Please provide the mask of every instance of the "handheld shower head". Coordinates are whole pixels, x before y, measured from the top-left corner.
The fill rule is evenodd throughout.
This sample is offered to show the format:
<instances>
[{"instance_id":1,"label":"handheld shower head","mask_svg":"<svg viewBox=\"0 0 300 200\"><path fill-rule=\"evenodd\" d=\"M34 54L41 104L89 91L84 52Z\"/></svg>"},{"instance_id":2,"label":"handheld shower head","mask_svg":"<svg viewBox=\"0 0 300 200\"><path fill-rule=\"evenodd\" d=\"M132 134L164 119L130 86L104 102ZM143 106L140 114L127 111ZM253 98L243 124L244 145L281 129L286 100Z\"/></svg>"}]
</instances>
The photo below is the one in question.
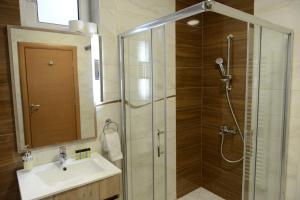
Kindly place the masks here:
<instances>
[{"instance_id":1,"label":"handheld shower head","mask_svg":"<svg viewBox=\"0 0 300 200\"><path fill-rule=\"evenodd\" d=\"M223 64L223 58L219 57L217 58L216 58L215 62L217 63L215 64L221 65L219 64Z\"/></svg>"},{"instance_id":2,"label":"handheld shower head","mask_svg":"<svg viewBox=\"0 0 300 200\"><path fill-rule=\"evenodd\" d=\"M215 60L215 61L217 65L219 65L221 75L224 76L226 76L225 70L223 64L223 58L219 57Z\"/></svg>"}]
</instances>

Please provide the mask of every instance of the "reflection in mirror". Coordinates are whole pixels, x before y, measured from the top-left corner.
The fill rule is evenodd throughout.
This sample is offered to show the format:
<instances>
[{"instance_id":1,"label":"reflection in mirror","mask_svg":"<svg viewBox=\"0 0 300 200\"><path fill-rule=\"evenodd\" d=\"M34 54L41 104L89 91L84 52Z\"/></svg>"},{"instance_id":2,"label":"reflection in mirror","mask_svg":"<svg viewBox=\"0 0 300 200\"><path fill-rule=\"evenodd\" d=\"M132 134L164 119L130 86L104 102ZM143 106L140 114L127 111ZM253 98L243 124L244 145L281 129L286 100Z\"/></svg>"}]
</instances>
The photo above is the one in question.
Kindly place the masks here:
<instances>
[{"instance_id":1,"label":"reflection in mirror","mask_svg":"<svg viewBox=\"0 0 300 200\"><path fill-rule=\"evenodd\" d=\"M95 63L99 62L99 35L92 35L72 34L65 32L50 32L45 30L27 29L20 27L9 28L11 63L13 93L14 97L15 119L18 143L18 150L22 151L25 145L29 145L30 148L34 148L82 139L86 139L96 137L96 122L95 105L100 98L99 91L95 91L101 87L94 84L99 84L99 69L96 69Z\"/></svg>"}]
</instances>

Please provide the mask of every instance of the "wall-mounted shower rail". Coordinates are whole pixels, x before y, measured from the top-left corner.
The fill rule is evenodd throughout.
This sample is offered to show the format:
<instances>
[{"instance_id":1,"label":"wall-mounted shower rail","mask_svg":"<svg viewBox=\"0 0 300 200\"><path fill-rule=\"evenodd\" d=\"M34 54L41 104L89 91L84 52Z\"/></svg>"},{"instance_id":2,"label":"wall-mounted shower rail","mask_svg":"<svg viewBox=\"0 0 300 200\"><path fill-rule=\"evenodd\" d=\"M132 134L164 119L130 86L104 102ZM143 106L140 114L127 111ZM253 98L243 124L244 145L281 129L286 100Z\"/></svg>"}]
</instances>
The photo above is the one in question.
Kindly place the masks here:
<instances>
[{"instance_id":1,"label":"wall-mounted shower rail","mask_svg":"<svg viewBox=\"0 0 300 200\"><path fill-rule=\"evenodd\" d=\"M236 9L230 7L217 2L213 0L206 0L194 5L176 12L165 16L155 20L136 27L125 32L120 34L121 37L125 37L158 27L164 25L168 23L177 21L191 16L209 11L221 14L244 22L258 25L284 33L290 34L294 31L290 29L273 23L268 21Z\"/></svg>"},{"instance_id":2,"label":"wall-mounted shower rail","mask_svg":"<svg viewBox=\"0 0 300 200\"><path fill-rule=\"evenodd\" d=\"M176 12L165 16L155 20L136 27L125 32L121 34L120 35L120 36L125 37L138 33L148 30L164 25L168 23L177 21L194 15L202 13L206 11L206 1L204 1L189 7Z\"/></svg>"}]
</instances>

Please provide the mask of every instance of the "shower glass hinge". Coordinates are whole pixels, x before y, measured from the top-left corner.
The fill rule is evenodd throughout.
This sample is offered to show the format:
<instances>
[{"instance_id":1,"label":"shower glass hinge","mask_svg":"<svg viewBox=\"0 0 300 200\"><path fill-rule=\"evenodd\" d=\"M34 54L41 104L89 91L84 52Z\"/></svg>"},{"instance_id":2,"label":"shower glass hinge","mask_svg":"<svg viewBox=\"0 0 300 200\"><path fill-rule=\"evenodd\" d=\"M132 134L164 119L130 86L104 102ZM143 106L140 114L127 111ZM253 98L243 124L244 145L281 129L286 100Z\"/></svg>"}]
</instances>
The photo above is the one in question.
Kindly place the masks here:
<instances>
[{"instance_id":1,"label":"shower glass hinge","mask_svg":"<svg viewBox=\"0 0 300 200\"><path fill-rule=\"evenodd\" d=\"M207 0L204 2L204 6L203 6L205 10L211 10L212 6L213 6L214 0Z\"/></svg>"}]
</instances>

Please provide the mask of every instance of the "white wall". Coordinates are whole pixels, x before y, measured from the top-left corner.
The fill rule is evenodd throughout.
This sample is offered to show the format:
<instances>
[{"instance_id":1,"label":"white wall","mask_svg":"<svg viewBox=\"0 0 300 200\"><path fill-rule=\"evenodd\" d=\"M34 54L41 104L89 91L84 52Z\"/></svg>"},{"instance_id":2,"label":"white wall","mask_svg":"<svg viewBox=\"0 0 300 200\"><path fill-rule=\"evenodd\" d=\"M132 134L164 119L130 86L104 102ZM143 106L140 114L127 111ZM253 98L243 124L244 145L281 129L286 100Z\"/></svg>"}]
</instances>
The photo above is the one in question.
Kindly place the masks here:
<instances>
[{"instance_id":1,"label":"white wall","mask_svg":"<svg viewBox=\"0 0 300 200\"><path fill-rule=\"evenodd\" d=\"M270 21L274 23L279 24L292 29L295 31L294 46L292 77L292 85L290 123L290 129L288 143L289 143L288 150L287 182L286 189L286 200L299 200L300 196L300 158L299 154L300 150L300 42L300 25L299 21L300 17L300 0L255 0L255 15L261 17Z\"/></svg>"}]
</instances>

